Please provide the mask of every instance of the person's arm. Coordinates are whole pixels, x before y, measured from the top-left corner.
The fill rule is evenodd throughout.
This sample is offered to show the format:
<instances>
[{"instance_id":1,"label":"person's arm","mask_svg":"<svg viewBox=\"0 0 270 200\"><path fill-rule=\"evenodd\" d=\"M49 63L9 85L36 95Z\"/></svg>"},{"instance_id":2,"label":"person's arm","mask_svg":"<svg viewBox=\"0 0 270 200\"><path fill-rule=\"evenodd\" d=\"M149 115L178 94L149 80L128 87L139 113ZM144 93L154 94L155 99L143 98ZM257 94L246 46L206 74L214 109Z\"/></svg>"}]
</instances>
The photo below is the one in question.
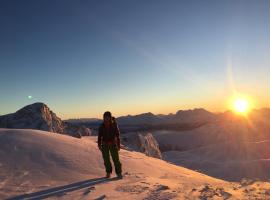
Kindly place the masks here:
<instances>
[{"instance_id":1,"label":"person's arm","mask_svg":"<svg viewBox=\"0 0 270 200\"><path fill-rule=\"evenodd\" d=\"M102 129L100 125L98 133L98 148L101 149L101 145L102 135Z\"/></svg>"},{"instance_id":2,"label":"person's arm","mask_svg":"<svg viewBox=\"0 0 270 200\"><path fill-rule=\"evenodd\" d=\"M117 142L117 145L119 151L120 149L120 132L117 124L116 123L115 130Z\"/></svg>"}]
</instances>

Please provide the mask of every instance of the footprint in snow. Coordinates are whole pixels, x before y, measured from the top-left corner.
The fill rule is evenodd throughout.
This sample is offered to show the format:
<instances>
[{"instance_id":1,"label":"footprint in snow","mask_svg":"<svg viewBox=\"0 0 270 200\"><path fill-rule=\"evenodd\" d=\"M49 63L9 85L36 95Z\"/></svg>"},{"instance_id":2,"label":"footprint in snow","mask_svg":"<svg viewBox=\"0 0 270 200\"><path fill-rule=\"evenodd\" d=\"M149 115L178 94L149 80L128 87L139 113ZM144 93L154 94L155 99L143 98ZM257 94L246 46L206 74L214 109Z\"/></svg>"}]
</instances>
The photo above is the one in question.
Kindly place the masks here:
<instances>
[{"instance_id":1,"label":"footprint in snow","mask_svg":"<svg viewBox=\"0 0 270 200\"><path fill-rule=\"evenodd\" d=\"M106 197L106 195L103 195L99 197L93 200L104 200Z\"/></svg>"},{"instance_id":2,"label":"footprint in snow","mask_svg":"<svg viewBox=\"0 0 270 200\"><path fill-rule=\"evenodd\" d=\"M149 190L149 187L148 186L136 185L121 185L117 187L116 188L115 190L117 191L130 193L135 194L139 194Z\"/></svg>"},{"instance_id":3,"label":"footprint in snow","mask_svg":"<svg viewBox=\"0 0 270 200\"><path fill-rule=\"evenodd\" d=\"M88 194L93 190L95 190L95 187L93 186L89 188L88 188L84 191L83 195L87 195Z\"/></svg>"}]
</instances>

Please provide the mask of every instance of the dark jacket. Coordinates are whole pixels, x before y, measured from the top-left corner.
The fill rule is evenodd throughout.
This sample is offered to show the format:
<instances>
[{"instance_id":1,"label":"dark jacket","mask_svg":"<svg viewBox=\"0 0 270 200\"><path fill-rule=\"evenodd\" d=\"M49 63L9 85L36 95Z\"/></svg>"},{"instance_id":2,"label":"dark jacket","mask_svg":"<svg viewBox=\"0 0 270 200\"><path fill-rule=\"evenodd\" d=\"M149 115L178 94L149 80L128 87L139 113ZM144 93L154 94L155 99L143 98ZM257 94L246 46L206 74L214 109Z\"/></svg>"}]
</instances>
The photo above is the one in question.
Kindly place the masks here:
<instances>
[{"instance_id":1,"label":"dark jacket","mask_svg":"<svg viewBox=\"0 0 270 200\"><path fill-rule=\"evenodd\" d=\"M107 131L103 122L99 127L98 136L98 145L99 147L104 144L116 144L120 149L120 132L117 124L114 120L109 127Z\"/></svg>"}]
</instances>

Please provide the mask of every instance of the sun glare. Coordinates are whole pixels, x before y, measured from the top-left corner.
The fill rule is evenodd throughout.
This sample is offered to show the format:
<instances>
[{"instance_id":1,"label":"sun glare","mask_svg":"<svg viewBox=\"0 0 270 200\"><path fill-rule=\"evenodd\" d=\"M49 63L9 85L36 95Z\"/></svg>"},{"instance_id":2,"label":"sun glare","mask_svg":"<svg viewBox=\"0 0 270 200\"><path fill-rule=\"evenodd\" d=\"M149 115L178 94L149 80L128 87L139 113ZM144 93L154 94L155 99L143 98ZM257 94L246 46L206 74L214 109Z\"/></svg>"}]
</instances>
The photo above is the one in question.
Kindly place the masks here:
<instances>
[{"instance_id":1,"label":"sun glare","mask_svg":"<svg viewBox=\"0 0 270 200\"><path fill-rule=\"evenodd\" d=\"M249 110L249 101L247 99L241 98L236 98L233 103L233 107L235 112L243 114L247 113Z\"/></svg>"}]
</instances>

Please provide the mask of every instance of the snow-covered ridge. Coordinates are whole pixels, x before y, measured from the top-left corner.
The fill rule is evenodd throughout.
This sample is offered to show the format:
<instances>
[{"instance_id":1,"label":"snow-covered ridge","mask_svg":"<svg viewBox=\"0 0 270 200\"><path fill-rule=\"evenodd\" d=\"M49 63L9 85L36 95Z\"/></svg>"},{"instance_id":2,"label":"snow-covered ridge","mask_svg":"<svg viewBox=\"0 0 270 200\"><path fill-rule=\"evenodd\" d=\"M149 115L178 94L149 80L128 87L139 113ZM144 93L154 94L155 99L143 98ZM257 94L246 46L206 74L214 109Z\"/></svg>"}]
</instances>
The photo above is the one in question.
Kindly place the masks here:
<instances>
[{"instance_id":1,"label":"snow-covered ridge","mask_svg":"<svg viewBox=\"0 0 270 200\"><path fill-rule=\"evenodd\" d=\"M42 130L56 133L65 134L76 137L86 136L91 134L91 130L83 126L72 125L68 123L64 122L53 112L49 108L46 104L42 103L36 103L26 106L14 113L2 116L0 116L0 127L4 128L8 128L33 129Z\"/></svg>"}]
</instances>

